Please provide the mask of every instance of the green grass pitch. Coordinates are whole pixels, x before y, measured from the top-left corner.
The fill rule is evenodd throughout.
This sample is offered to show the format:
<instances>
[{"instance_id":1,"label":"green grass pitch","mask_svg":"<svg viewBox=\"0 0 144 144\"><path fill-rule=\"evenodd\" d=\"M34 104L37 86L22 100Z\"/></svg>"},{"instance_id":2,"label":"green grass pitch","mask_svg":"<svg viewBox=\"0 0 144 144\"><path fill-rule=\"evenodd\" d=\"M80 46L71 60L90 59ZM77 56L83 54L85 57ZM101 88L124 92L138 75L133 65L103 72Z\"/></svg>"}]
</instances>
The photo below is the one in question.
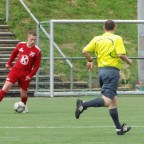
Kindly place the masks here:
<instances>
[{"instance_id":1,"label":"green grass pitch","mask_svg":"<svg viewBox=\"0 0 144 144\"><path fill-rule=\"evenodd\" d=\"M89 100L95 97L93 96L67 97L45 98L29 98L28 103L29 113L25 114L17 113L13 110L13 106L15 102L20 100L20 98L5 98L0 104L0 144L143 144L144 142L144 96L140 95L133 95L129 96L119 95L118 100L118 106L119 116L121 123L125 123L128 125L132 126L131 131L126 134L122 136L117 136L114 125L111 118L109 114L108 108L90 108L83 113L77 121L74 116L76 99L80 98L84 100Z\"/></svg>"}]
</instances>

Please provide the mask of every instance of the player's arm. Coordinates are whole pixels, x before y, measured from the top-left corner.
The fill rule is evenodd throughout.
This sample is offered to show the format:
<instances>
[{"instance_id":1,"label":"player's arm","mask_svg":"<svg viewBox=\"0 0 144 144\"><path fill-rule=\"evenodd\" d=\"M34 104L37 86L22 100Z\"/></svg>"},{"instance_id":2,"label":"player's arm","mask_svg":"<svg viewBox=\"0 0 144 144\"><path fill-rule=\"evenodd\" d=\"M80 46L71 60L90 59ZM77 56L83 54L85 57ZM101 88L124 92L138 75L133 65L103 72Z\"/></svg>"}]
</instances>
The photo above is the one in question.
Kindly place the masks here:
<instances>
[{"instance_id":1,"label":"player's arm","mask_svg":"<svg viewBox=\"0 0 144 144\"><path fill-rule=\"evenodd\" d=\"M16 47L12 52L10 58L6 65L6 69L9 69L12 63L17 56L19 52L18 48L19 46L19 45L18 43Z\"/></svg>"},{"instance_id":2,"label":"player's arm","mask_svg":"<svg viewBox=\"0 0 144 144\"><path fill-rule=\"evenodd\" d=\"M118 57L122 60L126 62L127 62L127 64L131 65L132 63L132 59L130 59L124 54L118 54Z\"/></svg>"},{"instance_id":3,"label":"player's arm","mask_svg":"<svg viewBox=\"0 0 144 144\"><path fill-rule=\"evenodd\" d=\"M93 60L89 52L88 52L84 50L82 52L84 56L85 56L88 61L88 62L92 62Z\"/></svg>"},{"instance_id":4,"label":"player's arm","mask_svg":"<svg viewBox=\"0 0 144 144\"><path fill-rule=\"evenodd\" d=\"M40 66L41 58L41 50L37 55L35 61L35 65L33 69L29 75L27 76L31 79L32 78L35 73L36 73Z\"/></svg>"},{"instance_id":5,"label":"player's arm","mask_svg":"<svg viewBox=\"0 0 144 144\"><path fill-rule=\"evenodd\" d=\"M82 52L83 54L86 58L88 60L87 65L87 67L90 69L88 71L90 72L93 66L93 60L89 52L94 52L95 50L95 41L93 38L90 43L84 48Z\"/></svg>"},{"instance_id":6,"label":"player's arm","mask_svg":"<svg viewBox=\"0 0 144 144\"><path fill-rule=\"evenodd\" d=\"M122 60L126 62L130 65L132 64L132 60L127 57L126 55L126 51L123 43L123 39L120 37L119 37L116 44L116 48L117 56Z\"/></svg>"},{"instance_id":7,"label":"player's arm","mask_svg":"<svg viewBox=\"0 0 144 144\"><path fill-rule=\"evenodd\" d=\"M93 60L89 52L88 52L84 50L82 51L84 55L88 61L87 64L88 69L89 68L88 72L90 72L93 66Z\"/></svg>"}]
</instances>

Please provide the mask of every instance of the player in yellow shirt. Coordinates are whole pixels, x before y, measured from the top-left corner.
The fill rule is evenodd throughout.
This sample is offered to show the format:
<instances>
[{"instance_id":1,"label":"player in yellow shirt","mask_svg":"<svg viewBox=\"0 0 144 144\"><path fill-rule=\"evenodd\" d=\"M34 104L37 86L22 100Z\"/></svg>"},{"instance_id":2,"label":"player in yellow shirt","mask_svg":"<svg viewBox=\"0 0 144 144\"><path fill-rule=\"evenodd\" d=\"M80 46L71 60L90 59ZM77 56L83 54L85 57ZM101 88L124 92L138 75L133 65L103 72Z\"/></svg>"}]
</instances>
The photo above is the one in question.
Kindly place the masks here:
<instances>
[{"instance_id":1,"label":"player in yellow shirt","mask_svg":"<svg viewBox=\"0 0 144 144\"><path fill-rule=\"evenodd\" d=\"M93 60L89 52L94 52L97 57L98 67L98 75L99 81L101 88L102 98L96 98L92 100L84 102L83 100L78 99L76 105L75 117L78 119L81 113L85 110L90 107L107 107L109 108L109 112L111 116L116 127L117 136L118 135L122 135L130 130L132 128L129 126L125 126L125 124L120 124L118 115L117 106L117 91L119 80L119 72L121 68L122 61L128 62L126 63L130 65L132 64L132 60L127 58L125 49L122 38L119 36L114 34L115 30L116 30L115 23L111 20L107 20L106 22L105 20L105 25L103 28L105 33L102 35L94 37L88 45L83 49L83 53L84 55L88 61L87 65L89 69L90 72L93 66Z\"/></svg>"}]
</instances>

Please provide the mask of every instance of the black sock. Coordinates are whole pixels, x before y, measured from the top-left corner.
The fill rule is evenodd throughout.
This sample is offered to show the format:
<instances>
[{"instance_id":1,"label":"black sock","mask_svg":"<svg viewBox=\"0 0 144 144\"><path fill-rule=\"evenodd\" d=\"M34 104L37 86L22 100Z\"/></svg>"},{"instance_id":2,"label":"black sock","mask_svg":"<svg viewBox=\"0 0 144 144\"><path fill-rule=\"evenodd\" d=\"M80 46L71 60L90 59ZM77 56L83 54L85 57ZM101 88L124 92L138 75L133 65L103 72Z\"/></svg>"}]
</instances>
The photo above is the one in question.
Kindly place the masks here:
<instances>
[{"instance_id":1,"label":"black sock","mask_svg":"<svg viewBox=\"0 0 144 144\"><path fill-rule=\"evenodd\" d=\"M102 98L96 98L94 99L83 103L83 106L85 109L89 107L103 107L104 105L104 99Z\"/></svg>"},{"instance_id":2,"label":"black sock","mask_svg":"<svg viewBox=\"0 0 144 144\"><path fill-rule=\"evenodd\" d=\"M109 109L109 112L113 120L113 122L114 122L117 129L121 129L121 124L120 124L118 115L117 108L113 108L115 109Z\"/></svg>"}]
</instances>

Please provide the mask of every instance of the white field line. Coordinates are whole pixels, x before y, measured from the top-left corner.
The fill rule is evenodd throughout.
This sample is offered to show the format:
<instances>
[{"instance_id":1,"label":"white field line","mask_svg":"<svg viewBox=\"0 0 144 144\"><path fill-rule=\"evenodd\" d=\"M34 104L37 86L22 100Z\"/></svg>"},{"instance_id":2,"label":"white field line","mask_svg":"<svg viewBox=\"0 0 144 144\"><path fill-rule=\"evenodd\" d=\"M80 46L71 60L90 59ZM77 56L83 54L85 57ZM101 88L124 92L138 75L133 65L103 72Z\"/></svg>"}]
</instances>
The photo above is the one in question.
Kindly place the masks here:
<instances>
[{"instance_id":1,"label":"white field line","mask_svg":"<svg viewBox=\"0 0 144 144\"><path fill-rule=\"evenodd\" d=\"M4 127L0 127L0 129L88 129L103 128L111 128L115 126L61 126L57 127L53 126L55 127L51 126L48 127L40 126L33 127L29 126L22 127L12 126L2 126ZM144 126L130 126L133 128L144 128Z\"/></svg>"}]
</instances>

